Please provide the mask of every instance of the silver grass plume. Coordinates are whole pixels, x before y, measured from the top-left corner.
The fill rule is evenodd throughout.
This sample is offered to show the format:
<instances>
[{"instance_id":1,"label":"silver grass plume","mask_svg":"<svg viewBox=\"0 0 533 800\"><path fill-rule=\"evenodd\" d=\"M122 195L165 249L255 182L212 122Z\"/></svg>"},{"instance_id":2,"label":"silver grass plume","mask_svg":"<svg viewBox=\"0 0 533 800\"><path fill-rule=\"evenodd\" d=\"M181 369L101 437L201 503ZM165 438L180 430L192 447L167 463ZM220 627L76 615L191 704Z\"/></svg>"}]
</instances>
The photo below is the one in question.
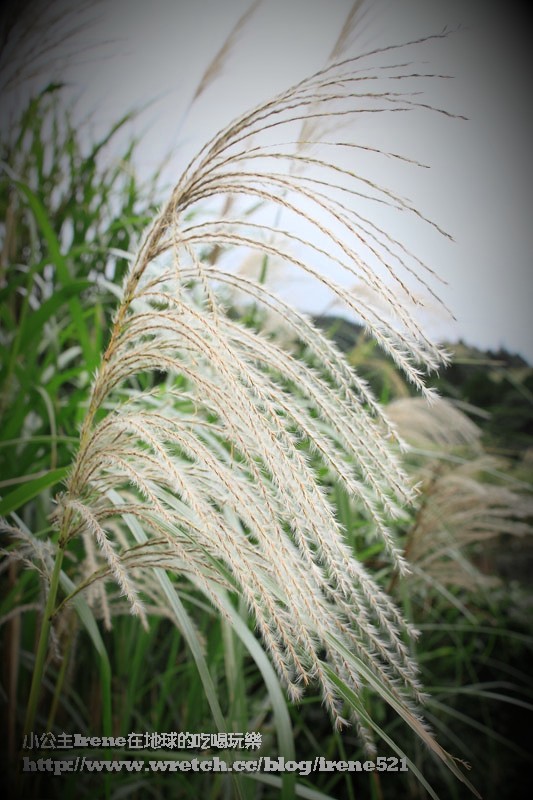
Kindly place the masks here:
<instances>
[{"instance_id":1,"label":"silver grass plume","mask_svg":"<svg viewBox=\"0 0 533 800\"><path fill-rule=\"evenodd\" d=\"M467 589L471 598L502 583L497 576L481 573L472 559L473 549L481 543L485 552L504 535L522 537L532 534L533 499L530 486L511 476L509 466L503 458L497 458L485 451L481 442L481 431L464 412L449 401L439 398L430 408L419 397L396 399L386 409L400 434L411 447L412 473L422 486L421 499L412 524L407 532L405 551L412 569L409 579L409 592L425 593L429 585L433 595L441 595L457 604L467 616L470 612L448 591L455 587Z\"/></svg>"},{"instance_id":2,"label":"silver grass plume","mask_svg":"<svg viewBox=\"0 0 533 800\"><path fill-rule=\"evenodd\" d=\"M337 156L358 156L358 145L347 141L317 141L322 154L302 153L293 127L315 118L341 122L358 114L429 109L416 94L399 91L400 79L418 79L401 48L393 47L333 64L239 117L208 142L184 171L164 208L149 228L127 275L108 344L96 375L76 457L57 511L62 549L75 536L83 537L90 566L83 585L93 586L95 575L114 578L135 613L143 615L139 576L145 567L164 566L183 573L224 613L218 586L229 586L242 595L291 699L298 700L309 683L319 684L325 705L336 726L344 724L345 704L370 752L374 735L363 707L345 703L344 685L356 696L362 684L380 688L390 703L462 780L463 776L427 730L418 712L421 692L409 646L410 629L399 610L349 548L327 493L317 480L316 459L358 503L400 573L407 569L387 520L398 518L413 492L393 446L397 434L372 393L331 342L307 318L263 284L233 270L226 260L229 253L245 258L255 251L317 279L354 313L415 386L426 395L423 372L437 369L445 357L417 324L405 275L425 286L428 269L378 223L354 210L361 199L372 209L387 206L423 218L408 201L342 165ZM246 293L255 306L277 313L307 350L304 362L274 340L233 319L219 299L224 286ZM328 267L334 264L366 291L349 290L328 275ZM134 518L146 534L143 544L130 542L124 516ZM160 374L163 381L144 392L139 377L144 373ZM273 225L265 213L272 207L281 212ZM378 307L368 301L369 294L380 298ZM224 214L209 213L219 202ZM377 57L391 57L386 69ZM377 258L385 277L372 267ZM375 149L380 156L401 158ZM393 80L383 88L386 73Z\"/></svg>"}]
</instances>

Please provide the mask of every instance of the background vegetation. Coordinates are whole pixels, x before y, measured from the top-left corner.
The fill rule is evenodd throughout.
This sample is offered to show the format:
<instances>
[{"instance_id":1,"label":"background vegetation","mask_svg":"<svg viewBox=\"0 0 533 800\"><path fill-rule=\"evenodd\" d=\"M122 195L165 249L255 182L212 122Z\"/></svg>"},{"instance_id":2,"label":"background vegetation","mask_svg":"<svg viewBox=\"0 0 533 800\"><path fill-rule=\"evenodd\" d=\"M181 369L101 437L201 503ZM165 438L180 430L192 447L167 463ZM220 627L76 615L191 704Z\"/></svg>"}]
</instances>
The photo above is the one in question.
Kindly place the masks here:
<instances>
[{"instance_id":1,"label":"background vegetation","mask_svg":"<svg viewBox=\"0 0 533 800\"><path fill-rule=\"evenodd\" d=\"M252 779L197 774L182 781L173 773L37 777L21 788L17 766L44 599L51 566L54 498L61 489L78 446L78 433L86 412L92 378L106 343L130 255L155 210L157 175L149 185L139 185L134 170L134 145L110 161L107 146L128 120L120 120L104 140L84 146L61 99L62 87L54 83L33 99L20 117L15 135L3 136L1 194L2 244L0 270L2 357L1 365L0 513L5 560L1 563L2 709L7 750L4 771L20 796L318 798L428 797L425 788L410 773L316 773L308 777L256 775ZM339 482L317 462L321 484L332 499L355 557L372 571L379 585L396 599L406 616L421 632L413 654L421 665L421 681L429 693L426 716L446 750L471 763L473 783L486 798L529 797L526 767L529 758L527 732L531 726L531 513L533 371L521 358L481 352L454 344L452 363L433 380L443 396L451 400L428 408L415 396L391 359L387 359L362 330L341 319L322 319L315 322L336 339L350 362L368 380L405 440L413 446L403 457L405 467L422 488L410 513L397 522L395 533L413 568L412 575L398 580L382 542L372 538L367 520ZM356 731L334 732L317 689L311 688L299 705L289 701L254 634L254 625L238 592L231 593L226 617L217 614L183 573L173 579L180 605L162 602L146 585L147 626L130 615L128 605L116 590L110 594L108 623L104 608L85 603L83 594L55 616L35 730L126 735L130 732L258 731L262 736L261 754L301 760L323 755L331 759L366 758ZM386 734L397 740L443 799L471 796L468 790L433 759L377 693L363 689L363 706ZM261 330L274 340L287 334L255 305L229 311L253 330ZM85 755L102 758L172 758L192 754L161 751L84 751ZM82 541L74 542L64 567L67 579L86 555ZM139 378L142 390L158 385L153 373ZM305 357L305 344L296 338L290 346ZM388 743L378 743L378 754L391 755Z\"/></svg>"}]
</instances>

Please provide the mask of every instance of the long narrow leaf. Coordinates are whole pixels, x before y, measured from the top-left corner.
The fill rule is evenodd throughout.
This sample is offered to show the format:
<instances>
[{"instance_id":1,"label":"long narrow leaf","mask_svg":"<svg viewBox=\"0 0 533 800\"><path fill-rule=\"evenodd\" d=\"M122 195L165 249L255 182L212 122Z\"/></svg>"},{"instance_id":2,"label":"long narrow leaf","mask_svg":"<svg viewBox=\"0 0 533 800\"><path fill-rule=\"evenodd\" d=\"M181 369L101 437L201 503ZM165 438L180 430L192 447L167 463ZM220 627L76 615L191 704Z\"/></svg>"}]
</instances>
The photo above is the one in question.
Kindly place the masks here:
<instances>
[{"instance_id":1,"label":"long narrow leaf","mask_svg":"<svg viewBox=\"0 0 533 800\"><path fill-rule=\"evenodd\" d=\"M66 476L68 472L68 468L58 468L46 472L33 479L29 480L0 500L0 515L5 515L20 508L23 505L37 496L45 489L63 480Z\"/></svg>"}]
</instances>

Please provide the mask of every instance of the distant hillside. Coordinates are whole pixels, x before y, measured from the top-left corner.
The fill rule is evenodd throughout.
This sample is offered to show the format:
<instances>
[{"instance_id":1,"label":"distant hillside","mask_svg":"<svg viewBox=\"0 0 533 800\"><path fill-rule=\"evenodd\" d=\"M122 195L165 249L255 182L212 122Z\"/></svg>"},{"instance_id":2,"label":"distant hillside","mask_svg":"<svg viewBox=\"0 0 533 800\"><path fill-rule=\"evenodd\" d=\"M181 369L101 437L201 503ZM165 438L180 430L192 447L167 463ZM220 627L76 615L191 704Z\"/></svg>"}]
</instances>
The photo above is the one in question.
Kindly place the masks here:
<instances>
[{"instance_id":1,"label":"distant hillside","mask_svg":"<svg viewBox=\"0 0 533 800\"><path fill-rule=\"evenodd\" d=\"M475 421L483 429L487 444L492 450L511 456L522 456L526 450L533 447L533 369L519 354L512 354L503 349L496 351L484 351L460 341L454 344L447 344L446 348L452 355L452 364L428 381L445 396L472 405L487 413L486 417L474 416ZM366 336L363 327L343 318L331 316L319 316L314 318L315 323L330 335L385 402L398 394L410 393L411 389L401 382L400 376L389 358Z\"/></svg>"}]
</instances>

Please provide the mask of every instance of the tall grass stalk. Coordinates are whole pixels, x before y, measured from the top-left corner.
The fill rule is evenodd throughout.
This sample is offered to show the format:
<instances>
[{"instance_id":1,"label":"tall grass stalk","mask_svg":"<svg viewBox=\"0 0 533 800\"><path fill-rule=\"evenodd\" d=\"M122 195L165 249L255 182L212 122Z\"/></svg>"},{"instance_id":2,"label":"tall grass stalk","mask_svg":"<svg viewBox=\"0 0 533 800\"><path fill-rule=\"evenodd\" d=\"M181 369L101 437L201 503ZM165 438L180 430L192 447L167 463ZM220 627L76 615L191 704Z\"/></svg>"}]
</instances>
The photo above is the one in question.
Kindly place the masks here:
<instances>
[{"instance_id":1,"label":"tall grass stalk","mask_svg":"<svg viewBox=\"0 0 533 800\"><path fill-rule=\"evenodd\" d=\"M45 660L47 653L52 613L55 607L64 552L63 548L58 548L54 564L54 569L51 577L46 604L43 615L37 649L32 683L26 713L24 733L28 733L33 730L43 675Z\"/></svg>"}]
</instances>

